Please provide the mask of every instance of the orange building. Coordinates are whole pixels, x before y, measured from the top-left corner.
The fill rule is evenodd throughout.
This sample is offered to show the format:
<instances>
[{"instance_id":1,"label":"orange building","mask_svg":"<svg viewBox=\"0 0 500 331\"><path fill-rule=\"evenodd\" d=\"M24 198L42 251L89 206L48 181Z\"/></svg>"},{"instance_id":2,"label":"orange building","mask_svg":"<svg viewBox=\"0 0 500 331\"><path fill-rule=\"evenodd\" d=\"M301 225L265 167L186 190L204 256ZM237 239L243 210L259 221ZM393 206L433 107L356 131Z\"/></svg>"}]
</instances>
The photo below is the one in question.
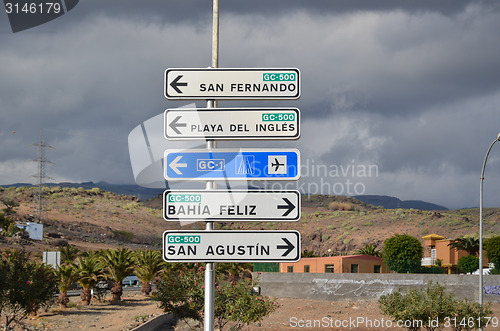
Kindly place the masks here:
<instances>
[{"instance_id":1,"label":"orange building","mask_svg":"<svg viewBox=\"0 0 500 331\"><path fill-rule=\"evenodd\" d=\"M389 269L384 263L382 259L378 257L367 255L350 255L348 256L316 257L314 258L302 258L299 262L293 263L280 263L280 272L307 273L388 273Z\"/></svg>"},{"instance_id":2,"label":"orange building","mask_svg":"<svg viewBox=\"0 0 500 331\"><path fill-rule=\"evenodd\" d=\"M424 258L422 262L422 266L429 266L438 265L438 260L440 261L440 265L449 273L455 272L459 259L469 254L465 251L456 249L447 245L455 241L452 239L435 234L430 234L423 237L425 249L424 250ZM488 260L484 258L483 264L486 268L488 265Z\"/></svg>"}]
</instances>

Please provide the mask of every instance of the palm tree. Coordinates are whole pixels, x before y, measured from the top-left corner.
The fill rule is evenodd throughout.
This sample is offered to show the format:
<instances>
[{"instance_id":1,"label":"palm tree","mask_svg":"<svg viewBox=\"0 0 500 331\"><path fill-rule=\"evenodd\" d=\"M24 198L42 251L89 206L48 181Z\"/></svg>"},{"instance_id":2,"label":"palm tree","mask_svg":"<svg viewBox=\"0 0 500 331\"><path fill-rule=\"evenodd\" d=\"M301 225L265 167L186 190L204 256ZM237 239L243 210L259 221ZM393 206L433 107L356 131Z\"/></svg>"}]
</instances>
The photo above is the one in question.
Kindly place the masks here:
<instances>
[{"instance_id":1,"label":"palm tree","mask_svg":"<svg viewBox=\"0 0 500 331\"><path fill-rule=\"evenodd\" d=\"M72 245L65 245L67 246L62 246L59 248L60 254L60 258L61 264L72 264L78 255L80 251L79 249Z\"/></svg>"},{"instance_id":2,"label":"palm tree","mask_svg":"<svg viewBox=\"0 0 500 331\"><path fill-rule=\"evenodd\" d=\"M103 251L101 257L101 265L106 276L115 283L111 289L112 297L112 302L119 302L123 293L122 283L123 279L134 271L134 259L131 251L126 248L119 248L121 249L107 250Z\"/></svg>"},{"instance_id":3,"label":"palm tree","mask_svg":"<svg viewBox=\"0 0 500 331\"><path fill-rule=\"evenodd\" d=\"M133 255L135 266L135 270L134 272L137 276L142 286L141 292L146 295L150 294L152 289L150 284L156 276L160 274L164 267L165 263L162 258L162 255L160 251L152 250L136 250Z\"/></svg>"},{"instance_id":4,"label":"palm tree","mask_svg":"<svg viewBox=\"0 0 500 331\"><path fill-rule=\"evenodd\" d=\"M382 257L382 254L380 250L377 250L375 246L373 245L365 245L365 247L363 248L358 249L355 253L359 255L368 255L378 257Z\"/></svg>"},{"instance_id":5,"label":"palm tree","mask_svg":"<svg viewBox=\"0 0 500 331\"><path fill-rule=\"evenodd\" d=\"M100 265L99 260L96 254L87 254L87 257L78 256L77 261L78 282L82 286L81 299L84 304L89 305L92 299L91 290L96 284L102 274L102 269Z\"/></svg>"},{"instance_id":6,"label":"palm tree","mask_svg":"<svg viewBox=\"0 0 500 331\"><path fill-rule=\"evenodd\" d=\"M448 246L454 248L458 250L464 250L470 255L476 256L478 254L479 250L479 239L472 237L460 237L456 239L455 240L455 241L448 244Z\"/></svg>"},{"instance_id":7,"label":"palm tree","mask_svg":"<svg viewBox=\"0 0 500 331\"><path fill-rule=\"evenodd\" d=\"M58 282L58 288L60 292L57 302L60 304L60 308L67 308L67 304L69 303L69 298L67 294L69 289L78 279L79 275L75 265L71 264L61 264L54 272Z\"/></svg>"},{"instance_id":8,"label":"palm tree","mask_svg":"<svg viewBox=\"0 0 500 331\"><path fill-rule=\"evenodd\" d=\"M247 274L251 276L252 270L252 265L248 263L236 263L232 262L234 263L223 263L217 264L218 268L219 268L220 272L226 274L231 282L237 281L242 278Z\"/></svg>"}]
</instances>

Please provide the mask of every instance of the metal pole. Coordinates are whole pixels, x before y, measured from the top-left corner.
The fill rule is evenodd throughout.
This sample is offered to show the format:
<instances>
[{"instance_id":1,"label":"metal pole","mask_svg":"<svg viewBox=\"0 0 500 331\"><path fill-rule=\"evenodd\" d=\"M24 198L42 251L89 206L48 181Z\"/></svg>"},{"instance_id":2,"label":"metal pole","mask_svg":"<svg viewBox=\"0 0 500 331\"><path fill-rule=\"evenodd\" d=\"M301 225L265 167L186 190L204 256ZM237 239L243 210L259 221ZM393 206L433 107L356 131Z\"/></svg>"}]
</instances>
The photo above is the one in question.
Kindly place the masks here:
<instances>
[{"instance_id":1,"label":"metal pole","mask_svg":"<svg viewBox=\"0 0 500 331\"><path fill-rule=\"evenodd\" d=\"M205 276L205 298L204 321L204 331L214 331L214 309L215 287L215 263L206 263ZM213 20L212 43L212 68L218 68L218 64L219 60L218 56L219 52L219 0L213 0ZM207 181L206 186L206 190L212 190L216 188L216 181ZM217 100L207 100L207 108L217 108ZM212 140L207 140L207 149L216 149L216 141ZM214 222L206 222L206 231L212 231L214 228Z\"/></svg>"},{"instance_id":2,"label":"metal pole","mask_svg":"<svg viewBox=\"0 0 500 331\"><path fill-rule=\"evenodd\" d=\"M479 225L479 302L481 309L481 313L482 315L483 301L483 186L485 169L487 160L490 152L493 146L496 142L500 140L500 133L499 133L496 140L493 141L489 147L484 160L481 173L480 180L480 191L479 212L479 216L480 220ZM484 330L481 326L479 330Z\"/></svg>"}]
</instances>

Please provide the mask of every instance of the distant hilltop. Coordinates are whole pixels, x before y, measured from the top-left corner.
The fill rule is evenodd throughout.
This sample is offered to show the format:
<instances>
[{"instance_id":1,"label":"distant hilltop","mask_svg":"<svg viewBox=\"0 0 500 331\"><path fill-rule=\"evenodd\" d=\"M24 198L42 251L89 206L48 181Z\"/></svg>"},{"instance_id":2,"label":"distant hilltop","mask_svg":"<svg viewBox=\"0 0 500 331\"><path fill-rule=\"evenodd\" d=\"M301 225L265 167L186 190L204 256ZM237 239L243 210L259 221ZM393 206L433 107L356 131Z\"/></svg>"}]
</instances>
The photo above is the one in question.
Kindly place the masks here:
<instances>
[{"instance_id":1,"label":"distant hilltop","mask_svg":"<svg viewBox=\"0 0 500 331\"><path fill-rule=\"evenodd\" d=\"M87 190L96 187L102 190L110 192L117 194L126 195L130 195L135 196L141 200L146 200L151 198L156 197L160 194L162 194L165 189L157 189L145 188L137 185L131 184L112 184L105 182L101 181L96 183L89 181L91 182L73 183L69 182L55 183L45 183L44 186L53 187L53 186L77 188L81 187ZM0 185L0 186L5 188L15 186L13 187L30 186L37 186L29 183L15 183L17 184L4 185Z\"/></svg>"},{"instance_id":2,"label":"distant hilltop","mask_svg":"<svg viewBox=\"0 0 500 331\"><path fill-rule=\"evenodd\" d=\"M407 200L403 201L395 197L388 196L382 195L361 195L353 197L365 203L377 206L381 206L387 209L395 209L399 208L408 209L431 210L448 210L448 208L435 204L419 200Z\"/></svg>"},{"instance_id":3,"label":"distant hilltop","mask_svg":"<svg viewBox=\"0 0 500 331\"><path fill-rule=\"evenodd\" d=\"M156 189L146 188L132 184L112 184L101 181L96 183L89 181L91 182L73 183L68 182L58 183L47 183L43 185L48 186L72 187L76 188L81 187L85 189L90 189L97 187L102 190L118 194L135 196L141 200L145 200L150 199L162 194L165 189ZM359 195L352 197L366 203L377 206L381 206L387 209L394 209L401 208L405 209L434 210L449 210L445 207L431 203L418 200L407 200L403 201L395 197L380 195ZM36 186L29 183L15 183L17 184L4 185L0 185L0 187L5 187Z\"/></svg>"}]
</instances>

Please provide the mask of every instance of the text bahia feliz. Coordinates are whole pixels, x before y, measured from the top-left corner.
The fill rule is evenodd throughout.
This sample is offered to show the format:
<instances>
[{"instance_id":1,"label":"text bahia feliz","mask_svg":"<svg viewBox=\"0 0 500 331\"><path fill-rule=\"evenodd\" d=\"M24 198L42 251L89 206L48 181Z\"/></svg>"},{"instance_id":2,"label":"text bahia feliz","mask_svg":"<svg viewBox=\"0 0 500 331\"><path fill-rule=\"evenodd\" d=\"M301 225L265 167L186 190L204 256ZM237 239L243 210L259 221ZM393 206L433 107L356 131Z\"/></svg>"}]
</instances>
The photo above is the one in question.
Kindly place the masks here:
<instances>
[{"instance_id":1,"label":"text bahia feliz","mask_svg":"<svg viewBox=\"0 0 500 331\"><path fill-rule=\"evenodd\" d=\"M185 215L183 216L192 215L198 215L203 216L212 215L212 214L208 205L195 204L193 205L184 205L169 205L167 209L167 215ZM219 215L234 215L253 216L257 215L256 211L257 205L220 205L219 208Z\"/></svg>"}]
</instances>

